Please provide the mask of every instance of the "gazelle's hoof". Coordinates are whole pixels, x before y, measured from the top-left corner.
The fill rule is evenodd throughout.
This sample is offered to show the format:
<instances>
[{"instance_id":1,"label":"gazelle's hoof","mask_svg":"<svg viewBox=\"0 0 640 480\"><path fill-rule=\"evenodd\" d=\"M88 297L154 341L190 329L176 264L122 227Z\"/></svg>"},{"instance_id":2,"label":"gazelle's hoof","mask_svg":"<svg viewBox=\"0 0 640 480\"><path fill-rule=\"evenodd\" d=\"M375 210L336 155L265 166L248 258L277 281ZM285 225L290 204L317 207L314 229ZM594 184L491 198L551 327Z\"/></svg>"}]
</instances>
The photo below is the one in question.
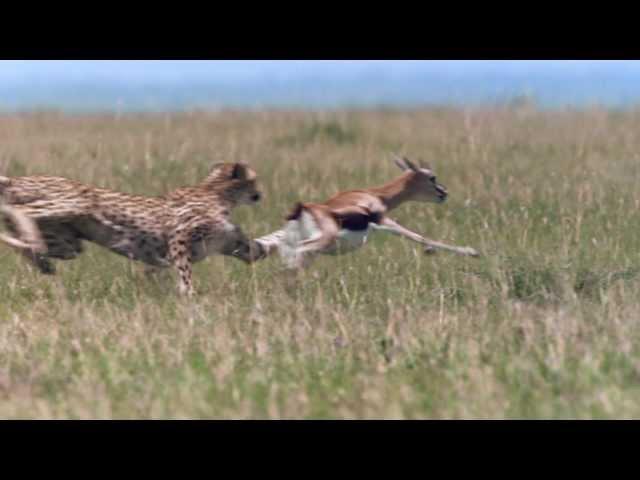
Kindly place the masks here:
<instances>
[{"instance_id":1,"label":"gazelle's hoof","mask_svg":"<svg viewBox=\"0 0 640 480\"><path fill-rule=\"evenodd\" d=\"M470 247L466 247L466 251L465 254L474 257L480 257L480 253L475 250L474 248Z\"/></svg>"},{"instance_id":2,"label":"gazelle's hoof","mask_svg":"<svg viewBox=\"0 0 640 480\"><path fill-rule=\"evenodd\" d=\"M437 253L437 249L436 248L431 246L427 246L424 250L424 253L428 255L433 255Z\"/></svg>"}]
</instances>

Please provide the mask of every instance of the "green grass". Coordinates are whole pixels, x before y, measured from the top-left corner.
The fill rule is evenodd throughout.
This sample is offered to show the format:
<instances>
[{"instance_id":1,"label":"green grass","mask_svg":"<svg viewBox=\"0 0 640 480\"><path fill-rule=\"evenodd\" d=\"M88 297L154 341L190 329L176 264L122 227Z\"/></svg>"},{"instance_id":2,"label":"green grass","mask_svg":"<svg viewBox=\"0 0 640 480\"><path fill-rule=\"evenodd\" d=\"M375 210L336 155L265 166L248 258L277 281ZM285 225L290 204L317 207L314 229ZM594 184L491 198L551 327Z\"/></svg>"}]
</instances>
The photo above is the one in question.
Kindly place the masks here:
<instances>
[{"instance_id":1,"label":"green grass","mask_svg":"<svg viewBox=\"0 0 640 480\"><path fill-rule=\"evenodd\" d=\"M258 236L280 227L286 214L296 200L319 201L342 189L382 184L399 173L389 157L392 151L428 161L451 194L446 204L407 204L392 214L397 221L432 238L481 250L482 259L461 258L444 252L425 257L421 248L401 239L378 234L357 254L320 258L296 280L285 275L276 257L248 267L231 258L212 257L195 266L196 298L180 299L172 271L147 279L140 266L92 245L74 262L57 262L57 276L39 276L8 248L0 249L0 418L640 418L640 211L640 111L614 112L603 110L541 112L515 106L506 109L343 112L241 112L78 116L44 113L0 116L0 174L54 174L128 192L155 194L200 180L212 164L222 161L247 161L258 171L265 199L257 207L240 207L232 216L248 234Z\"/></svg>"}]
</instances>

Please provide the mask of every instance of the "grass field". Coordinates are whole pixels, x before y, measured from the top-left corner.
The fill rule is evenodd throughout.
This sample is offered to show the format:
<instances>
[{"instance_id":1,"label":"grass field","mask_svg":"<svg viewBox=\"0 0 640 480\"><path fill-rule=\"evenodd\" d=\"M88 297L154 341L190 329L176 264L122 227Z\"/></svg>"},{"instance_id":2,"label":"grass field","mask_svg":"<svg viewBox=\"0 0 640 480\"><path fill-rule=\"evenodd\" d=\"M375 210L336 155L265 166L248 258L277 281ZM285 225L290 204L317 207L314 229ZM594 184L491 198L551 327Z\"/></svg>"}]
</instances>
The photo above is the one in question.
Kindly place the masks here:
<instances>
[{"instance_id":1,"label":"grass field","mask_svg":"<svg viewBox=\"0 0 640 480\"><path fill-rule=\"evenodd\" d=\"M35 273L8 248L0 248L0 418L640 418L640 110L623 112L600 110L542 112L524 107L499 109L345 112L235 112L146 115L68 116L56 112L0 116L0 175L55 174L127 192L158 194L202 179L214 162L246 160L259 172L264 199L257 207L241 206L232 217L248 233L256 237L281 227L283 217L296 200L322 200L339 190L381 184L400 173L390 160L390 151L429 161L451 195L444 205L409 203L395 212L394 218L413 230L444 242L473 246L484 254L479 260L442 253L428 257L413 243L378 233L357 255L319 258L294 287L288 288L277 257L248 267L234 259L213 256L195 267L196 298L188 301L177 296L173 273L147 280L141 266L91 244L79 260L57 263L59 275L50 278Z\"/></svg>"}]
</instances>

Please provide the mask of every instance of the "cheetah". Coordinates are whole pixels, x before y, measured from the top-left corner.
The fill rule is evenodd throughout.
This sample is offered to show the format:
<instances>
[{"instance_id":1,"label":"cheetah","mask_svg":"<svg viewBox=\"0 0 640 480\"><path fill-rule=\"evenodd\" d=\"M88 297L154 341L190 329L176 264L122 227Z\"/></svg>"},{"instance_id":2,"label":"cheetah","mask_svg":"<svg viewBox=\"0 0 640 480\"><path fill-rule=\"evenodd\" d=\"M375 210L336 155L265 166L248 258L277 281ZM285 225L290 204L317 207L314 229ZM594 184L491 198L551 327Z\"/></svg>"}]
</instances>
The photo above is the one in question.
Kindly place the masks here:
<instances>
[{"instance_id":1,"label":"cheetah","mask_svg":"<svg viewBox=\"0 0 640 480\"><path fill-rule=\"evenodd\" d=\"M163 196L151 197L129 194L91 186L62 177L48 176L0 177L0 197L6 229L15 235L0 234L0 241L14 247L43 274L54 274L55 269L51 259L70 260L83 253L83 241L93 242L115 253L157 268L173 267L178 273L178 290L180 294L193 295L192 264L214 254L233 256L249 264L267 255L262 246L247 238L240 228L229 221L231 211L236 205L257 203L261 196L256 184L256 173L245 163L224 163L215 165L207 177L198 185L179 188Z\"/></svg>"},{"instance_id":2,"label":"cheetah","mask_svg":"<svg viewBox=\"0 0 640 480\"><path fill-rule=\"evenodd\" d=\"M425 253L434 253L436 249L446 250L457 254L478 257L478 252L474 248L454 246L428 239L400 225L388 216L389 211L408 201L444 203L448 195L447 189L436 181L436 177L431 169L426 166L418 166L405 157L395 157L395 163L403 172L398 178L382 186L342 192L338 193L323 203L297 203L292 212L286 217L287 223L285 228L255 239L269 253L278 250L286 266L293 269L298 269L309 263L311 256L318 254L339 255L357 250L365 244L371 231L383 231L402 236L425 246Z\"/></svg>"}]
</instances>

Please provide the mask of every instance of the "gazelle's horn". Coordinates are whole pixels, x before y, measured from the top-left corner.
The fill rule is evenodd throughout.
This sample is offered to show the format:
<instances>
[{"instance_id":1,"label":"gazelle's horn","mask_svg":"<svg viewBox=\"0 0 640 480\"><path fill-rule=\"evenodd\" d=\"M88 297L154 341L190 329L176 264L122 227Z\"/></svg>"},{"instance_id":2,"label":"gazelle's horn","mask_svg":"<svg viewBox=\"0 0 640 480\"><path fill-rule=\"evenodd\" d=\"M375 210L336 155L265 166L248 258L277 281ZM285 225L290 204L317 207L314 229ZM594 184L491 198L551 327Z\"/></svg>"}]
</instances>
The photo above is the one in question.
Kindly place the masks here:
<instances>
[{"instance_id":1,"label":"gazelle's horn","mask_svg":"<svg viewBox=\"0 0 640 480\"><path fill-rule=\"evenodd\" d=\"M398 155L394 153L392 153L393 158L394 162L401 170L405 171L411 169L412 169L410 165L405 157L401 157Z\"/></svg>"},{"instance_id":2,"label":"gazelle's horn","mask_svg":"<svg viewBox=\"0 0 640 480\"><path fill-rule=\"evenodd\" d=\"M406 157L403 157L404 162L405 162L409 169L413 170L414 171L419 171L420 168L417 166Z\"/></svg>"}]
</instances>

